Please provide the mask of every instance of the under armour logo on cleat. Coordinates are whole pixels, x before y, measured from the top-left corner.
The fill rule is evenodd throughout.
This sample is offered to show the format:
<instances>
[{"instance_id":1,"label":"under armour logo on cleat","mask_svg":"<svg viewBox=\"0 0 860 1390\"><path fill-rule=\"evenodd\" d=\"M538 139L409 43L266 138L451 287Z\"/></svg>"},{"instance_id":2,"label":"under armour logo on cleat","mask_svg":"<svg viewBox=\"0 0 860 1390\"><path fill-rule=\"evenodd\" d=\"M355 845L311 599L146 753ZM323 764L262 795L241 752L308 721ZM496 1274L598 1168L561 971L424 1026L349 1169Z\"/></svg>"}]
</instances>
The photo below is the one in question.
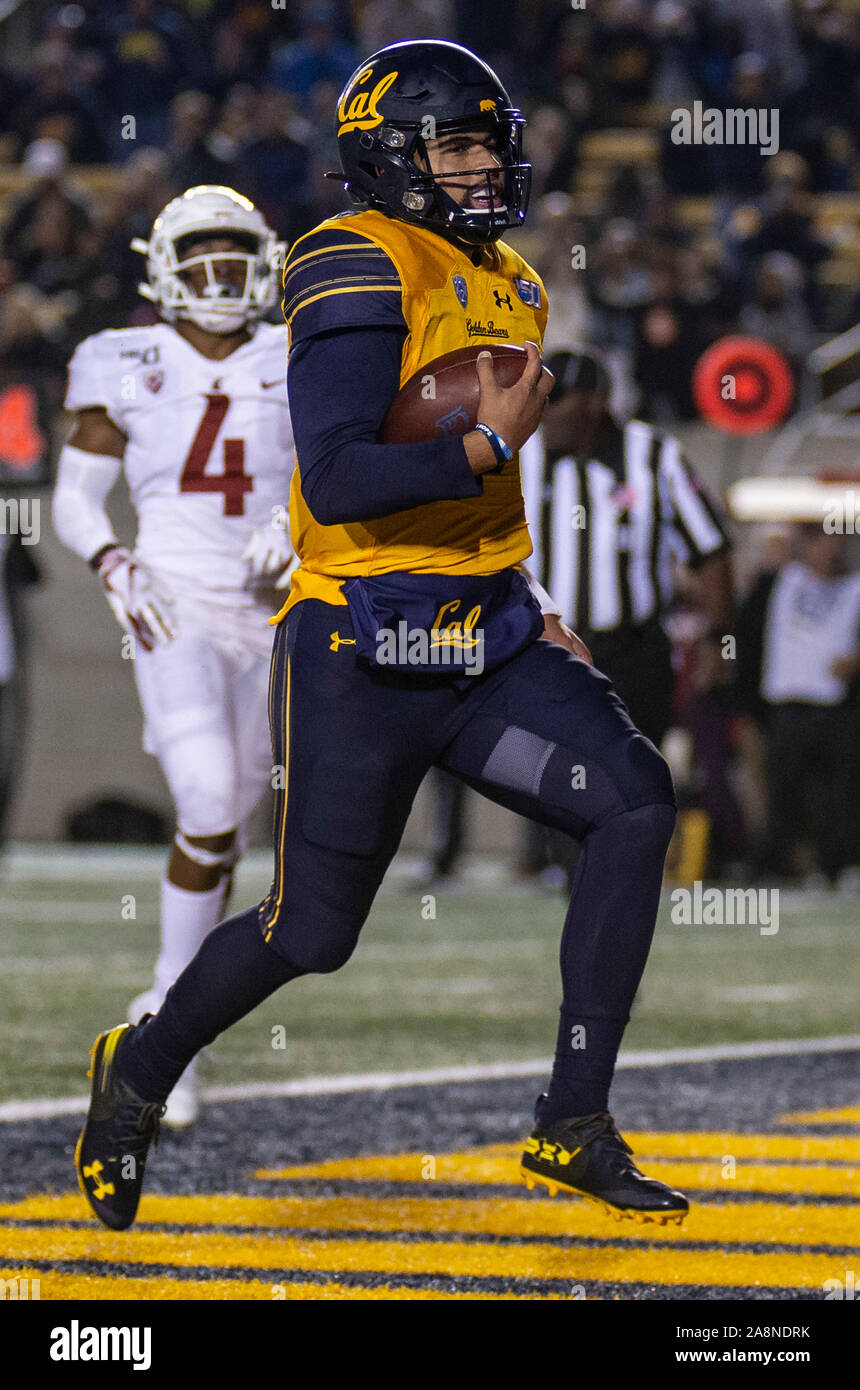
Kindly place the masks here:
<instances>
[{"instance_id":1,"label":"under armour logo on cleat","mask_svg":"<svg viewBox=\"0 0 860 1390\"><path fill-rule=\"evenodd\" d=\"M115 1187L113 1183L104 1183L100 1175L103 1170L103 1165L100 1160L95 1160L92 1164L83 1166L83 1176L92 1178L94 1186L92 1195L97 1199L102 1199L107 1195L115 1195Z\"/></svg>"},{"instance_id":2,"label":"under armour logo on cleat","mask_svg":"<svg viewBox=\"0 0 860 1390\"><path fill-rule=\"evenodd\" d=\"M562 1145L532 1136L526 1141L525 1151L534 1155L540 1160L564 1166L568 1165L577 1154L581 1152L581 1146L572 1151L566 1150Z\"/></svg>"},{"instance_id":3,"label":"under armour logo on cleat","mask_svg":"<svg viewBox=\"0 0 860 1390\"><path fill-rule=\"evenodd\" d=\"M345 638L341 638L338 632L336 631L330 634L331 640L330 650L337 651L341 645L356 645L355 639Z\"/></svg>"}]
</instances>

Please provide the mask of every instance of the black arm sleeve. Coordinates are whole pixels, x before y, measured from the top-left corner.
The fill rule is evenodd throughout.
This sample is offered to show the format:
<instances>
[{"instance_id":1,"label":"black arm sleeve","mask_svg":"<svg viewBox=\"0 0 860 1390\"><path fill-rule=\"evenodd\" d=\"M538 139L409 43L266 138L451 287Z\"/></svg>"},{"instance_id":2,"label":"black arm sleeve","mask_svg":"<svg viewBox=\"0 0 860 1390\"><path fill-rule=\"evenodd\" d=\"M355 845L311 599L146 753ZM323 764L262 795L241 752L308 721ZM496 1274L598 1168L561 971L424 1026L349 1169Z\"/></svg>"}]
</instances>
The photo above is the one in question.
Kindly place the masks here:
<instances>
[{"instance_id":1,"label":"black arm sleeve","mask_svg":"<svg viewBox=\"0 0 860 1390\"><path fill-rule=\"evenodd\" d=\"M480 496L484 486L470 469L462 437L450 436L410 445L378 444L377 431L398 389L404 331L395 327L349 327L304 338L293 346L288 364L288 393L304 498L316 521L323 525L367 521L428 503Z\"/></svg>"}]
</instances>

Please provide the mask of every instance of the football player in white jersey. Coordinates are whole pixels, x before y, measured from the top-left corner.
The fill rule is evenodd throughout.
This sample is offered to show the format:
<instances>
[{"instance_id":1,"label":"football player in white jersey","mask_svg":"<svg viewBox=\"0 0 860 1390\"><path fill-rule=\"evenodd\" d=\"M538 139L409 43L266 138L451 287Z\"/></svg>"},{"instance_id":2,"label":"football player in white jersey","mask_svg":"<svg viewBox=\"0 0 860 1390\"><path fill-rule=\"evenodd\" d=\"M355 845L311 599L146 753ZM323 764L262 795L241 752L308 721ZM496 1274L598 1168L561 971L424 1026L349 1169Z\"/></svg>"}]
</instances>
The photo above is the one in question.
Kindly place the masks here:
<instances>
[{"instance_id":1,"label":"football player in white jersey","mask_svg":"<svg viewBox=\"0 0 860 1390\"><path fill-rule=\"evenodd\" d=\"M229 878L238 856L243 826L272 776L267 694L273 627L263 585L285 584L292 555L285 519L294 454L286 391L287 330L260 321L278 297L284 248L252 204L230 189L202 185L171 201L155 221L149 242L131 243L147 256L148 281L139 290L157 305L162 321L150 326L100 332L81 342L70 361L66 408L76 413L75 429L61 453L52 513L57 534L97 572L113 612L133 644L133 665L144 717L144 747L159 758L175 804L176 834L161 893L161 945L153 987L130 1005L130 1022L158 1008L170 986L220 919ZM123 466L139 524L133 551L118 543L105 508L106 498ZM198 1110L196 1077L190 1067L171 1096L166 1122L191 1124Z\"/></svg>"}]
</instances>

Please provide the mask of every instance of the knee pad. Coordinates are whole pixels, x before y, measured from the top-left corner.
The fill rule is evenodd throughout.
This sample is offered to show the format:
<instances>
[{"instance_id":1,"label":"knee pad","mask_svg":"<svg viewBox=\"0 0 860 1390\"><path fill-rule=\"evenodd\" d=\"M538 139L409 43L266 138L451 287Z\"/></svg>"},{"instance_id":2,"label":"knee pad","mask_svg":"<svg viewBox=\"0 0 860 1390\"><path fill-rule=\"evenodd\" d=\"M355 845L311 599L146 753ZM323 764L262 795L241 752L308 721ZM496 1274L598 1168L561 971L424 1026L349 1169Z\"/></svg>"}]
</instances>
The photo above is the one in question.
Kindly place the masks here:
<instances>
[{"instance_id":1,"label":"knee pad","mask_svg":"<svg viewBox=\"0 0 860 1390\"><path fill-rule=\"evenodd\" d=\"M303 908L295 904L273 901L270 894L261 906L260 915L264 939L276 952L306 973L334 973L349 960L356 946L363 921L344 913L321 912L319 903Z\"/></svg>"},{"instance_id":2,"label":"knee pad","mask_svg":"<svg viewBox=\"0 0 860 1390\"><path fill-rule=\"evenodd\" d=\"M270 754L265 768L261 772L240 767L236 800L237 819L240 825L246 824L259 805L266 791L272 787L272 759Z\"/></svg>"},{"instance_id":3,"label":"knee pad","mask_svg":"<svg viewBox=\"0 0 860 1390\"><path fill-rule=\"evenodd\" d=\"M622 812L617 816L611 816L593 829L586 839L589 849L589 856L597 856L596 862L603 864L603 878L617 886L632 874L636 877L651 866L662 867L675 826L675 808L666 802L658 802Z\"/></svg>"},{"instance_id":4,"label":"knee pad","mask_svg":"<svg viewBox=\"0 0 860 1390\"><path fill-rule=\"evenodd\" d=\"M674 788L669 765L652 742L639 732L633 732L619 747L614 771L620 793L627 808L631 810L648 805L665 805L675 809L676 803Z\"/></svg>"},{"instance_id":5,"label":"knee pad","mask_svg":"<svg viewBox=\"0 0 860 1390\"><path fill-rule=\"evenodd\" d=\"M178 824L186 836L207 836L221 834L236 828L239 819L234 753L231 745L218 735L201 734L195 738L182 739L160 750L160 761L174 801Z\"/></svg>"},{"instance_id":6,"label":"knee pad","mask_svg":"<svg viewBox=\"0 0 860 1390\"><path fill-rule=\"evenodd\" d=\"M676 811L673 805L663 802L644 805L624 813L608 823L617 829L622 840L626 856L631 859L640 854L665 856L675 827Z\"/></svg>"},{"instance_id":7,"label":"knee pad","mask_svg":"<svg viewBox=\"0 0 860 1390\"><path fill-rule=\"evenodd\" d=\"M218 785L216 781L202 777L198 780L184 780L179 783L171 783L178 823L186 836L201 837L224 834L235 828L237 818L233 789Z\"/></svg>"}]
</instances>

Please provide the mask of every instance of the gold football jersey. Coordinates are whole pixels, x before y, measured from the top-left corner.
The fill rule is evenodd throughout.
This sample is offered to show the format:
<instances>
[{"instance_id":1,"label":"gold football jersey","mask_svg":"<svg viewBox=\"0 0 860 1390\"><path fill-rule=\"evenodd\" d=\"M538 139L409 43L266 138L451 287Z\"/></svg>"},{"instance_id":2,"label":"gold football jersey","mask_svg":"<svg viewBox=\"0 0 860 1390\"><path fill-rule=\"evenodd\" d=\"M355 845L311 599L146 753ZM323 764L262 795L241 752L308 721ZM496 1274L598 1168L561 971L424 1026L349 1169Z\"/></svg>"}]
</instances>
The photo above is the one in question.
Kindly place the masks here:
<instances>
[{"instance_id":1,"label":"gold football jersey","mask_svg":"<svg viewBox=\"0 0 860 1390\"><path fill-rule=\"evenodd\" d=\"M407 330L402 353L400 387L435 359L458 348L506 343L522 347L528 339L541 346L547 315L546 293L536 272L504 241L489 245L474 254L428 230L371 210L332 218L294 243L284 269L284 310L292 338L301 328L301 337L335 327L390 321L393 309L401 313ZM520 564L531 552L517 456L499 474L484 475L481 496L428 503L360 524L320 525L302 496L300 451L292 482L290 505L292 540L301 565L293 574L290 596L278 619L304 597L345 604L340 589L343 578L401 571L457 575L488 574Z\"/></svg>"}]
</instances>

